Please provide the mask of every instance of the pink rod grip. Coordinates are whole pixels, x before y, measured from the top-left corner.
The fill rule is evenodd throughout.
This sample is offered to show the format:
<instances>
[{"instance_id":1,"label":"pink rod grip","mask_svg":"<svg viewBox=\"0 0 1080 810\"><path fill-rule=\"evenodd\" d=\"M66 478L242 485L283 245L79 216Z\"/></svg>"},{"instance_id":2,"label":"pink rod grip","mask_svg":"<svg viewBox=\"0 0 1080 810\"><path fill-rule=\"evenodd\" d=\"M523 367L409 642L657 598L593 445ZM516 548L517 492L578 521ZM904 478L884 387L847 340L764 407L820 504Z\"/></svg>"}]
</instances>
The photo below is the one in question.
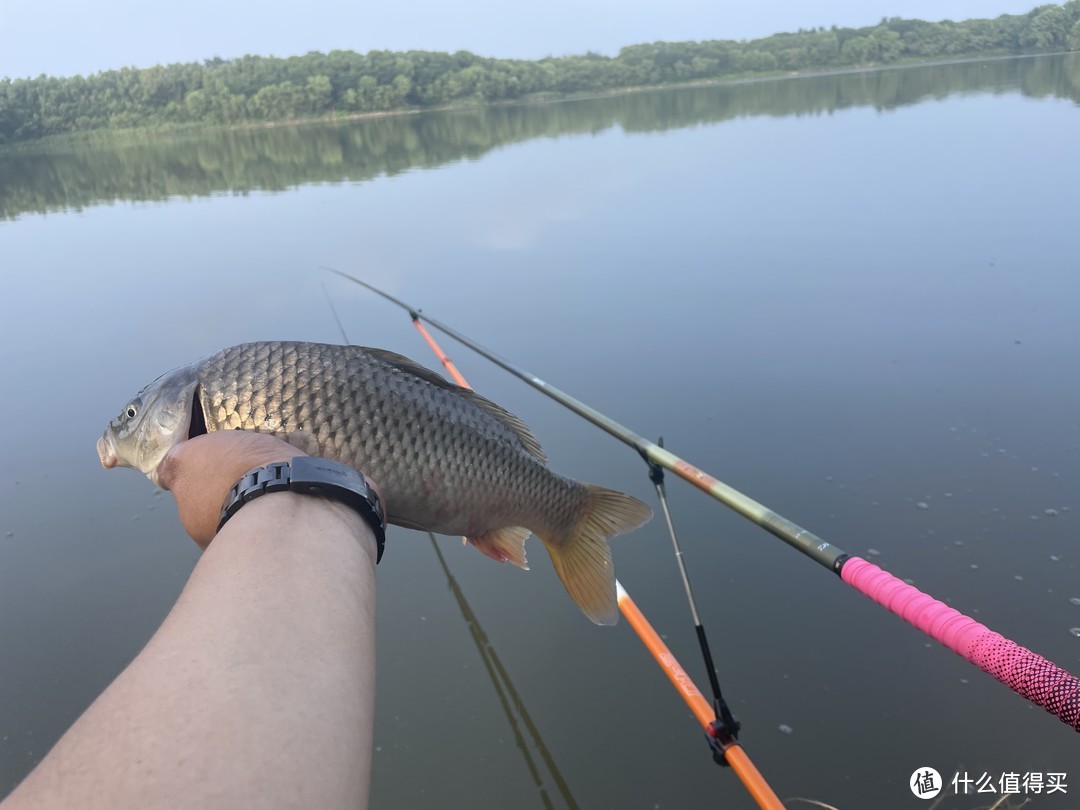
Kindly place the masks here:
<instances>
[{"instance_id":1,"label":"pink rod grip","mask_svg":"<svg viewBox=\"0 0 1080 810\"><path fill-rule=\"evenodd\" d=\"M843 565L840 576L845 582L965 658L1019 694L1040 706L1076 730L1080 732L1080 680L1041 656L1013 642L863 559L851 556Z\"/></svg>"}]
</instances>

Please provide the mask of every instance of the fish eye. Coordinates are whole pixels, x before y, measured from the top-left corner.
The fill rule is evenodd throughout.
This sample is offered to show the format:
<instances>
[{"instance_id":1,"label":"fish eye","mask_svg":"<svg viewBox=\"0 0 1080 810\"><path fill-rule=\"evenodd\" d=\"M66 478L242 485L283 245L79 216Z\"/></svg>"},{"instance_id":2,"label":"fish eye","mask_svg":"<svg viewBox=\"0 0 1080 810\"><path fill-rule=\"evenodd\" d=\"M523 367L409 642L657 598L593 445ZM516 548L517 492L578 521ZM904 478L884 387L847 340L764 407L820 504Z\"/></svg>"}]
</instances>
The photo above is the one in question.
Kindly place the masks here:
<instances>
[{"instance_id":1,"label":"fish eye","mask_svg":"<svg viewBox=\"0 0 1080 810\"><path fill-rule=\"evenodd\" d=\"M132 404L127 407L125 412L128 418L136 418L138 411L134 404Z\"/></svg>"}]
</instances>

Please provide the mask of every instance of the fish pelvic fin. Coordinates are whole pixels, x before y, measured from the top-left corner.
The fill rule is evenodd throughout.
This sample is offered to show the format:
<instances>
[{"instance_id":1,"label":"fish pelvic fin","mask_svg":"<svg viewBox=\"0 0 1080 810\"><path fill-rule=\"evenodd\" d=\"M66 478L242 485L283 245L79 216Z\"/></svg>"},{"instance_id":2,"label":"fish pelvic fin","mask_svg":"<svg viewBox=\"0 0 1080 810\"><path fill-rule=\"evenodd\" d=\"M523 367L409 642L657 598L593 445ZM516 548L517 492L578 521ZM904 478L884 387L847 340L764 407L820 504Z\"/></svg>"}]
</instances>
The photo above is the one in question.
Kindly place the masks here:
<instances>
[{"instance_id":1,"label":"fish pelvic fin","mask_svg":"<svg viewBox=\"0 0 1080 810\"><path fill-rule=\"evenodd\" d=\"M524 546L525 541L532 533L530 529L519 527L505 527L478 537L467 537L468 541L484 554L499 562L509 562L523 570L529 570L526 558Z\"/></svg>"},{"instance_id":2,"label":"fish pelvic fin","mask_svg":"<svg viewBox=\"0 0 1080 810\"><path fill-rule=\"evenodd\" d=\"M618 612L613 562L608 541L613 536L636 529L650 519L652 512L644 503L626 494L587 483L588 503L585 514L568 539L539 535L550 555L555 568L569 594L590 620L599 625L615 625L618 620Z\"/></svg>"}]
</instances>

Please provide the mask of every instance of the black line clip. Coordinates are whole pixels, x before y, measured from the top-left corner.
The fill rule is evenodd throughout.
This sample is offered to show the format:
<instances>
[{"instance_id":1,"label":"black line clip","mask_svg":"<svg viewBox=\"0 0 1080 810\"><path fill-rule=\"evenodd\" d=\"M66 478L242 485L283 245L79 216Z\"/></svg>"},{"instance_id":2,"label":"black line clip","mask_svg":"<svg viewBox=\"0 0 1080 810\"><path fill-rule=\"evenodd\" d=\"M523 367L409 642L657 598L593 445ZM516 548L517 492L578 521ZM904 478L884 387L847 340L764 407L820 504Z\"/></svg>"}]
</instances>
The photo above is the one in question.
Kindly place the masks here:
<instances>
[{"instance_id":1,"label":"black line clip","mask_svg":"<svg viewBox=\"0 0 1080 810\"><path fill-rule=\"evenodd\" d=\"M728 767L725 755L726 750L733 745L737 744L737 736L741 727L740 721L728 711L718 712L718 719L714 720L709 726L705 736L713 755L714 762L722 766ZM727 722L722 718L726 716Z\"/></svg>"},{"instance_id":2,"label":"black line clip","mask_svg":"<svg viewBox=\"0 0 1080 810\"><path fill-rule=\"evenodd\" d=\"M657 487L662 487L664 482L664 470L660 465L648 458L646 454L639 449L639 452L648 465L650 481ZM662 436L659 436L657 444L660 448L664 448L664 441Z\"/></svg>"}]
</instances>

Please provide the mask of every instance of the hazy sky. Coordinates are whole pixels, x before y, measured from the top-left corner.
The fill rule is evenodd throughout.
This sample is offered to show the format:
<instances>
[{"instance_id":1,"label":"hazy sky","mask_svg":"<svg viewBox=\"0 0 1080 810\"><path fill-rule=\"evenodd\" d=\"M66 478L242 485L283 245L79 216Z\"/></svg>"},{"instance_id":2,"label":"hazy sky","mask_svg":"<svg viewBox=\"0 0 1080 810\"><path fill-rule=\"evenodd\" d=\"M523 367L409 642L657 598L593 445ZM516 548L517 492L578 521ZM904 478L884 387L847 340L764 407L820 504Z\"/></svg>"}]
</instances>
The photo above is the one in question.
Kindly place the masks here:
<instances>
[{"instance_id":1,"label":"hazy sky","mask_svg":"<svg viewBox=\"0 0 1080 810\"><path fill-rule=\"evenodd\" d=\"M874 24L886 15L936 20L987 17L1027 11L1039 4L1037 0L821 0L812 4L787 0L757 0L739 3L710 0L396 0L375 2L195 0L97 0L0 0L0 76L68 75L121 67L238 56L248 53L285 56L316 50L469 50L483 55L528 58L594 51L613 55L622 45L660 40L745 39L803 27Z\"/></svg>"}]
</instances>

